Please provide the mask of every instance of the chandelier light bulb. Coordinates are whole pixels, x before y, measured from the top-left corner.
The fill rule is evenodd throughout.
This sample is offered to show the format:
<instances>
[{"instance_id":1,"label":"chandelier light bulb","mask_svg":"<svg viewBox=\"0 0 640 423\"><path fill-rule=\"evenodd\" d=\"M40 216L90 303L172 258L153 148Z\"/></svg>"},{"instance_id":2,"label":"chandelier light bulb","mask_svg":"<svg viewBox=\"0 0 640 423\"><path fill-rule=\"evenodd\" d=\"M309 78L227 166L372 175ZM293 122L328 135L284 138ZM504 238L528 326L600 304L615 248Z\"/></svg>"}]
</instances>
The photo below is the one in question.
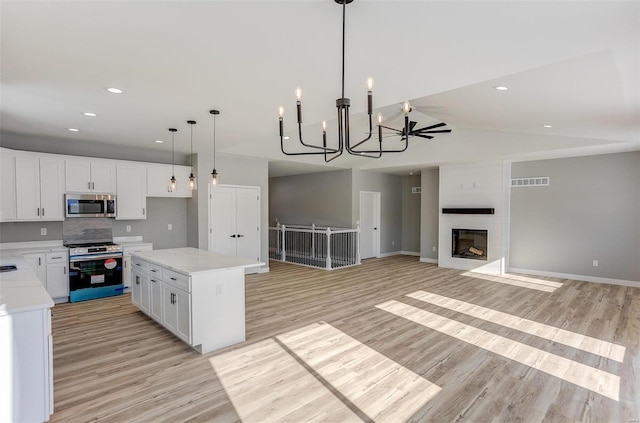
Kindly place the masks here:
<instances>
[{"instance_id":1,"label":"chandelier light bulb","mask_svg":"<svg viewBox=\"0 0 640 423\"><path fill-rule=\"evenodd\" d=\"M326 132L326 121L323 121L322 124L323 132Z\"/></svg>"},{"instance_id":2,"label":"chandelier light bulb","mask_svg":"<svg viewBox=\"0 0 640 423\"><path fill-rule=\"evenodd\" d=\"M281 105L279 108L279 117L281 117L282 118L284 113L284 109Z\"/></svg>"},{"instance_id":3,"label":"chandelier light bulb","mask_svg":"<svg viewBox=\"0 0 640 423\"><path fill-rule=\"evenodd\" d=\"M382 122L382 113L378 113L378 117L377 115L378 121L379 126Z\"/></svg>"},{"instance_id":4,"label":"chandelier light bulb","mask_svg":"<svg viewBox=\"0 0 640 423\"><path fill-rule=\"evenodd\" d=\"M373 80L372 78L368 78L367 82L368 90L372 90L373 84Z\"/></svg>"},{"instance_id":5,"label":"chandelier light bulb","mask_svg":"<svg viewBox=\"0 0 640 423\"><path fill-rule=\"evenodd\" d=\"M407 114L409 113L411 109L410 105L408 101L405 101L403 105L403 110L405 114Z\"/></svg>"},{"instance_id":6,"label":"chandelier light bulb","mask_svg":"<svg viewBox=\"0 0 640 423\"><path fill-rule=\"evenodd\" d=\"M301 88L297 88L296 91L296 97L299 102L301 99Z\"/></svg>"}]
</instances>

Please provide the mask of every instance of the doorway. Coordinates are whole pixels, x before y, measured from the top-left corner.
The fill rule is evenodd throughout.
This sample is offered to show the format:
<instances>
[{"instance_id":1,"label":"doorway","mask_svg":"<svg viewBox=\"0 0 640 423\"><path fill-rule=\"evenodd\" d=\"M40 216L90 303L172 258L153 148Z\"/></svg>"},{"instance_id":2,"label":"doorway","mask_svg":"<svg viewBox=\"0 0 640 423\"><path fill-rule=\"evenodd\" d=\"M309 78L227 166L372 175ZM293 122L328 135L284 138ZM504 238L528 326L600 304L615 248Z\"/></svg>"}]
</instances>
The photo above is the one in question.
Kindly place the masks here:
<instances>
[{"instance_id":1,"label":"doorway","mask_svg":"<svg viewBox=\"0 0 640 423\"><path fill-rule=\"evenodd\" d=\"M360 212L359 216L360 236L360 258L365 259L380 256L380 192L360 191Z\"/></svg>"}]
</instances>

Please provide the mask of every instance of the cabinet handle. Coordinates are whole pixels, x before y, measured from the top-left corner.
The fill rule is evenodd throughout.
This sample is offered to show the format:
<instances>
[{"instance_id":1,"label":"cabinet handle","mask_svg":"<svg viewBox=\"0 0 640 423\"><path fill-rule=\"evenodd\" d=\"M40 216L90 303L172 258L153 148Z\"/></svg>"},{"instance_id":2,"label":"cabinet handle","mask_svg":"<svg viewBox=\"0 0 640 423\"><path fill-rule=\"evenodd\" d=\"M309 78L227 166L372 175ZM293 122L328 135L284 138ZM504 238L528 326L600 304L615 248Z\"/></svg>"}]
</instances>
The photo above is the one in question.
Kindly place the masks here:
<instances>
[{"instance_id":1,"label":"cabinet handle","mask_svg":"<svg viewBox=\"0 0 640 423\"><path fill-rule=\"evenodd\" d=\"M93 182L91 183L92 187L91 187L94 191L95 189L95 183Z\"/></svg>"},{"instance_id":2,"label":"cabinet handle","mask_svg":"<svg viewBox=\"0 0 640 423\"><path fill-rule=\"evenodd\" d=\"M158 281L154 279L151 279L151 283L152 282L156 283Z\"/></svg>"},{"instance_id":3,"label":"cabinet handle","mask_svg":"<svg viewBox=\"0 0 640 423\"><path fill-rule=\"evenodd\" d=\"M156 273L157 271L158 270L152 269L149 271Z\"/></svg>"},{"instance_id":4,"label":"cabinet handle","mask_svg":"<svg viewBox=\"0 0 640 423\"><path fill-rule=\"evenodd\" d=\"M140 277L138 276L136 276L136 284L138 284L139 286L140 282Z\"/></svg>"},{"instance_id":5,"label":"cabinet handle","mask_svg":"<svg viewBox=\"0 0 640 423\"><path fill-rule=\"evenodd\" d=\"M42 215L44 218L45 214L45 210L46 209L42 208Z\"/></svg>"},{"instance_id":6,"label":"cabinet handle","mask_svg":"<svg viewBox=\"0 0 640 423\"><path fill-rule=\"evenodd\" d=\"M236 238L236 235L234 234L230 236L232 238Z\"/></svg>"},{"instance_id":7,"label":"cabinet handle","mask_svg":"<svg viewBox=\"0 0 640 423\"><path fill-rule=\"evenodd\" d=\"M244 237L244 235L238 234L237 237L239 238Z\"/></svg>"},{"instance_id":8,"label":"cabinet handle","mask_svg":"<svg viewBox=\"0 0 640 423\"><path fill-rule=\"evenodd\" d=\"M63 269L64 269L64 274L66 275L67 274L67 270L65 265Z\"/></svg>"},{"instance_id":9,"label":"cabinet handle","mask_svg":"<svg viewBox=\"0 0 640 423\"><path fill-rule=\"evenodd\" d=\"M91 182L88 182L88 189L91 189Z\"/></svg>"},{"instance_id":10,"label":"cabinet handle","mask_svg":"<svg viewBox=\"0 0 640 423\"><path fill-rule=\"evenodd\" d=\"M177 279L173 277L170 277L171 280L176 281Z\"/></svg>"},{"instance_id":11,"label":"cabinet handle","mask_svg":"<svg viewBox=\"0 0 640 423\"><path fill-rule=\"evenodd\" d=\"M142 266L138 263L133 263L137 266Z\"/></svg>"},{"instance_id":12,"label":"cabinet handle","mask_svg":"<svg viewBox=\"0 0 640 423\"><path fill-rule=\"evenodd\" d=\"M41 266L41 257L38 257L38 265Z\"/></svg>"},{"instance_id":13,"label":"cabinet handle","mask_svg":"<svg viewBox=\"0 0 640 423\"><path fill-rule=\"evenodd\" d=\"M57 256L59 257L52 257L52 259L62 259L62 256Z\"/></svg>"},{"instance_id":14,"label":"cabinet handle","mask_svg":"<svg viewBox=\"0 0 640 423\"><path fill-rule=\"evenodd\" d=\"M143 208L142 213L144 216L145 214L145 208Z\"/></svg>"},{"instance_id":15,"label":"cabinet handle","mask_svg":"<svg viewBox=\"0 0 640 423\"><path fill-rule=\"evenodd\" d=\"M127 261L124 261L124 268L127 268Z\"/></svg>"},{"instance_id":16,"label":"cabinet handle","mask_svg":"<svg viewBox=\"0 0 640 423\"><path fill-rule=\"evenodd\" d=\"M37 215L40 216L40 208L37 208Z\"/></svg>"}]
</instances>

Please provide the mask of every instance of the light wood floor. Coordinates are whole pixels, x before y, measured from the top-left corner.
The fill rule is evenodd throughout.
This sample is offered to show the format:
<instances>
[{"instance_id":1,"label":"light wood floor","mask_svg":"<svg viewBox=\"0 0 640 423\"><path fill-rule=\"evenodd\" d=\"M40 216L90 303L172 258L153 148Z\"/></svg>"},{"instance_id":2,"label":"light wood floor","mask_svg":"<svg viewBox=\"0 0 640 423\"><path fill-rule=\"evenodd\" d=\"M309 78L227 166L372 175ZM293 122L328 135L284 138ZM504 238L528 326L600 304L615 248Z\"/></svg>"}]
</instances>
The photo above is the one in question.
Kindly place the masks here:
<instances>
[{"instance_id":1,"label":"light wood floor","mask_svg":"<svg viewBox=\"0 0 640 423\"><path fill-rule=\"evenodd\" d=\"M271 261L271 273L247 276L246 293L246 343L201 356L129 304L130 295L71 304L56 305L53 310L55 412L51 421L150 422L209 421L221 422L316 421L436 422L545 421L640 422L640 289L575 281L528 277L496 278L443 269L406 255L364 261L362 266L328 272Z\"/></svg>"}]
</instances>

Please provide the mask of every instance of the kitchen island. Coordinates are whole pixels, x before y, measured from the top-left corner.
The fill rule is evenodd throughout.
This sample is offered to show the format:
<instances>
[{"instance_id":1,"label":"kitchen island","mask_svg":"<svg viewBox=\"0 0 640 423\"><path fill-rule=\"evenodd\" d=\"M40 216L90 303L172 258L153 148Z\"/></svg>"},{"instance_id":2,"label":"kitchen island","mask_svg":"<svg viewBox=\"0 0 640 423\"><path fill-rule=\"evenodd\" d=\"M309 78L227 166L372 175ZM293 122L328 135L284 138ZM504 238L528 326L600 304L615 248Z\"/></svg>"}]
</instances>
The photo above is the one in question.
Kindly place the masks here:
<instances>
[{"instance_id":1,"label":"kitchen island","mask_svg":"<svg viewBox=\"0 0 640 423\"><path fill-rule=\"evenodd\" d=\"M142 311L186 343L202 354L245 341L245 284L244 277L246 268L264 266L263 262L237 257L233 257L193 248L176 248L170 249L136 252L132 253L132 303Z\"/></svg>"},{"instance_id":2,"label":"kitchen island","mask_svg":"<svg viewBox=\"0 0 640 423\"><path fill-rule=\"evenodd\" d=\"M53 385L51 319L51 309L54 305L53 300L25 259L21 257L13 257L3 254L0 260L0 332L0 422L37 422L48 421L53 411Z\"/></svg>"}]
</instances>

